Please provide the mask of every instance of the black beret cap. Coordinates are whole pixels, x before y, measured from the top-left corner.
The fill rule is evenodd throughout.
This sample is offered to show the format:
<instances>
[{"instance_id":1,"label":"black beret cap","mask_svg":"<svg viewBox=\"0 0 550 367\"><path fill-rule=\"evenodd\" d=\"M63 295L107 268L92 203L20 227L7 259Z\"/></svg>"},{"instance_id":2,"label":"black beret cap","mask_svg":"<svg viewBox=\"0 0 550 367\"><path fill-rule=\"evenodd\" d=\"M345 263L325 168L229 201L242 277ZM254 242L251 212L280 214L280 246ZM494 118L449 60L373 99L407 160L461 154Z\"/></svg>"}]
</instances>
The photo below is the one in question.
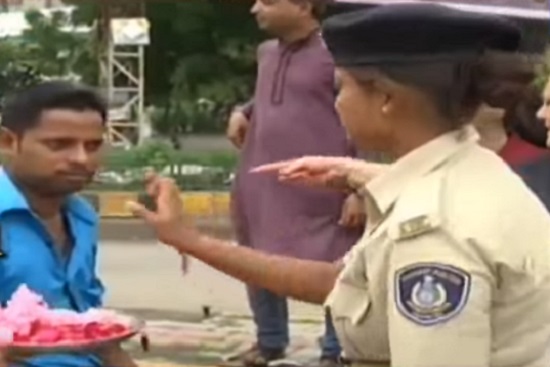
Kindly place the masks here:
<instances>
[{"instance_id":1,"label":"black beret cap","mask_svg":"<svg viewBox=\"0 0 550 367\"><path fill-rule=\"evenodd\" d=\"M463 11L442 5L413 3L403 3L401 4L383 5L372 9L360 10L336 15L329 18L323 23L323 36L337 66L362 66L393 63L407 63L450 60L470 57L488 49L500 51L517 51L521 40L521 31L515 23L508 19L491 15Z\"/></svg>"}]
</instances>

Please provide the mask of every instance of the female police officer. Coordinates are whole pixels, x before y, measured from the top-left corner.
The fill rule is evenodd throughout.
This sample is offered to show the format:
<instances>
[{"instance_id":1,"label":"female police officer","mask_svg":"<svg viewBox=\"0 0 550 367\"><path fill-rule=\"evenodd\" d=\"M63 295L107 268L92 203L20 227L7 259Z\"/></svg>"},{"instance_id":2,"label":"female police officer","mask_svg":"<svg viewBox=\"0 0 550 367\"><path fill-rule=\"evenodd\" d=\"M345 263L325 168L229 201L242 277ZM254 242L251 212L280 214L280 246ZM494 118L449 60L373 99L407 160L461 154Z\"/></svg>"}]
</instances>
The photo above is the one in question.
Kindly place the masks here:
<instances>
[{"instance_id":1,"label":"female police officer","mask_svg":"<svg viewBox=\"0 0 550 367\"><path fill-rule=\"evenodd\" d=\"M466 125L483 98L477 82L491 75L483 56L486 50L515 51L521 35L516 27L503 19L463 12L435 5L400 4L335 16L324 23L324 37L338 67L341 86L337 107L348 132L358 146L393 155L397 162L362 188L369 217L368 227L362 239L339 264L329 264L291 259L261 253L200 234L193 228L184 224L178 189L171 180L154 176L148 178L148 191L156 200L157 208L154 213L133 202L133 210L154 228L161 241L236 278L300 300L323 303L331 310L346 357L353 365L368 366L422 367L545 366L548 362L550 331L550 219L538 200L495 154L478 146L474 131Z\"/></svg>"}]
</instances>

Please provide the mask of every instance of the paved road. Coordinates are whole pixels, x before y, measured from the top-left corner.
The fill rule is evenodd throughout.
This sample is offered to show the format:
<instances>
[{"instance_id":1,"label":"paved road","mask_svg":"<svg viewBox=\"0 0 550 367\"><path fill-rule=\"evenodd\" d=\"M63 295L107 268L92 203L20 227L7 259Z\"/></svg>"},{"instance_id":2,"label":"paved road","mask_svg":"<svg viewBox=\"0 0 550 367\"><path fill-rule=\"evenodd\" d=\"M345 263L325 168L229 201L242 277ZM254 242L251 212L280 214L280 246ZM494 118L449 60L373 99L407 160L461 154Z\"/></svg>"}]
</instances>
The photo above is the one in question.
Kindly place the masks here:
<instances>
[{"instance_id":1,"label":"paved road","mask_svg":"<svg viewBox=\"0 0 550 367\"><path fill-rule=\"evenodd\" d=\"M181 312L188 314L202 314L202 306L210 306L212 311L243 315L248 315L248 310L245 289L242 284L218 272L198 261L192 260L188 273L182 275L180 257L170 248L153 242L121 242L105 241L101 243L100 258L100 271L108 289L107 302L109 306L138 309L150 309ZM321 312L320 307L296 302L291 302L292 315L302 318L316 318Z\"/></svg>"},{"instance_id":2,"label":"paved road","mask_svg":"<svg viewBox=\"0 0 550 367\"><path fill-rule=\"evenodd\" d=\"M179 366L191 364L212 365L220 361L226 354L244 349L254 341L254 328L249 318L245 289L241 284L197 261L193 261L186 276L182 275L179 258L173 250L154 242L129 242L103 241L101 245L99 270L108 290L106 302L108 307L120 309L133 313L147 321L149 334L152 342L152 351L146 354L140 353L137 343L129 344L138 359L143 359L141 366ZM293 344L289 352L292 359L304 362L316 357L316 338L321 332L320 317L322 310L317 306L291 302ZM214 317L203 318L203 310L206 305Z\"/></svg>"},{"instance_id":3,"label":"paved road","mask_svg":"<svg viewBox=\"0 0 550 367\"><path fill-rule=\"evenodd\" d=\"M143 352L137 340L126 344L126 348L131 351L135 358L149 363L140 363L140 366L156 362L172 363L176 366L194 364L199 365L219 365L228 356L244 350L250 346L254 339L253 326L251 320L218 316L201 322L188 322L177 320L156 319L148 321L147 333L151 341L151 349L148 353ZM319 325L313 323L295 322L291 325L292 342L288 351L288 358L299 363L310 363L318 358L318 350L316 341L321 331Z\"/></svg>"},{"instance_id":4,"label":"paved road","mask_svg":"<svg viewBox=\"0 0 550 367\"><path fill-rule=\"evenodd\" d=\"M152 231L148 227L143 225L142 221L135 219L105 219L101 221L100 234L102 240L109 242L119 242L123 243L134 242L153 241L155 237ZM205 218L196 218L195 223L200 229L206 233L220 237L229 238L232 234L229 218L224 217L209 217Z\"/></svg>"}]
</instances>

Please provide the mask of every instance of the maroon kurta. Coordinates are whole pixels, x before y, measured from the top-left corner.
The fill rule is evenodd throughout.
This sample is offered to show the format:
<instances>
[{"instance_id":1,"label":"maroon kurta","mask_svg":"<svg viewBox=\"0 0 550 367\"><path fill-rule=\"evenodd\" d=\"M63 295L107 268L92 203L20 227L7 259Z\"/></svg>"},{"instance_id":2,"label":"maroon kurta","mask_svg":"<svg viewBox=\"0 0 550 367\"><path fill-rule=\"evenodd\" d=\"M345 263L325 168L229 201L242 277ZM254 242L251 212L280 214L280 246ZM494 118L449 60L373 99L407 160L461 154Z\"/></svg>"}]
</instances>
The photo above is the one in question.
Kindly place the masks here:
<instances>
[{"instance_id":1,"label":"maroon kurta","mask_svg":"<svg viewBox=\"0 0 550 367\"><path fill-rule=\"evenodd\" d=\"M286 45L274 40L263 43L258 50L258 74L253 102L248 106L251 124L244 143L239 167L233 191L233 212L239 243L272 253L308 259L331 261L338 259L355 243L361 232L344 228L338 225L345 195L327 190L307 188L278 182L274 175L249 173L249 169L262 164L309 155L345 156L354 154L334 107L335 96L334 69L333 61L320 36L316 34L300 44Z\"/></svg>"}]
</instances>

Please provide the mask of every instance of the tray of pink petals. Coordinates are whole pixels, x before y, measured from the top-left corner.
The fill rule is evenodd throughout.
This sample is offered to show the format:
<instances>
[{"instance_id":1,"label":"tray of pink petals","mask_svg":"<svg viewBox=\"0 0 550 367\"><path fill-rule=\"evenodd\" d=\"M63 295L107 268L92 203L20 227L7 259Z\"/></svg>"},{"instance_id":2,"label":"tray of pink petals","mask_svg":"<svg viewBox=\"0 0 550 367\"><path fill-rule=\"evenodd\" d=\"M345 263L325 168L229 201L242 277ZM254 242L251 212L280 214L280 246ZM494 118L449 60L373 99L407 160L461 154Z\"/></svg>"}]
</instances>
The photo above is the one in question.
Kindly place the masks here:
<instances>
[{"instance_id":1,"label":"tray of pink petals","mask_svg":"<svg viewBox=\"0 0 550 367\"><path fill-rule=\"evenodd\" d=\"M140 321L130 316L109 310L101 309L90 309L82 313L60 309L51 309L41 296L31 291L26 285L22 285L13 295L6 308L0 308L0 345L16 353L30 354L90 351L129 339L142 331L144 324Z\"/></svg>"}]
</instances>

